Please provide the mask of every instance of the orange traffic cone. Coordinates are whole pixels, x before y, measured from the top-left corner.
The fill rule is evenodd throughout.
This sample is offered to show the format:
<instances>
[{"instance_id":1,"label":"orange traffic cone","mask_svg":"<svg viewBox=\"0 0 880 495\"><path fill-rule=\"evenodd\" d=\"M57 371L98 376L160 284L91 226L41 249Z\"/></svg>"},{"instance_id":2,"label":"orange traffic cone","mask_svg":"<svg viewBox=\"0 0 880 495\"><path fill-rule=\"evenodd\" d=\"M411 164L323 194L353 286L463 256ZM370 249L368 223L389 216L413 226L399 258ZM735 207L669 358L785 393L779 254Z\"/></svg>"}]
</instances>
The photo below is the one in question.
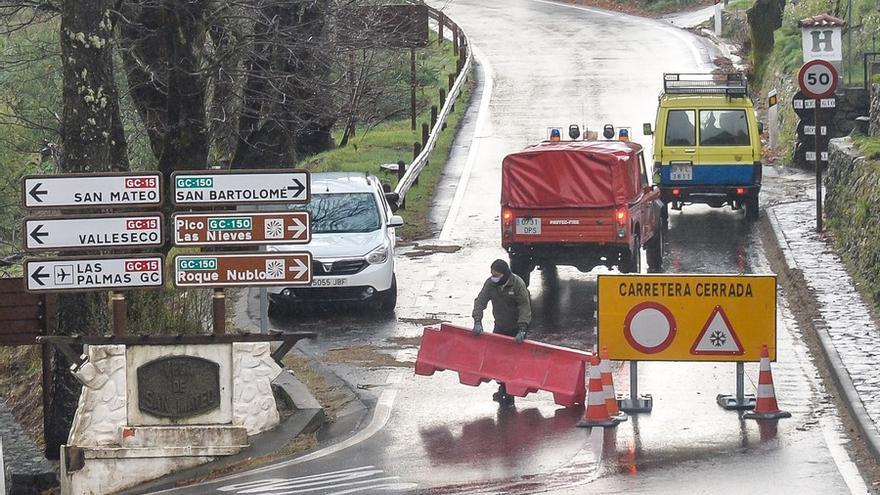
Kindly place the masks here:
<instances>
[{"instance_id":1,"label":"orange traffic cone","mask_svg":"<svg viewBox=\"0 0 880 495\"><path fill-rule=\"evenodd\" d=\"M606 406L609 416L613 418L617 418L621 421L627 421L627 414L619 410L616 394L613 383L613 379L609 357L609 353L607 347L603 346L601 354L600 369L601 378L605 399Z\"/></svg>"},{"instance_id":2,"label":"orange traffic cone","mask_svg":"<svg viewBox=\"0 0 880 495\"><path fill-rule=\"evenodd\" d=\"M606 427L615 426L620 422L620 418L613 418L609 416L605 398L599 366L599 362L595 362L591 364L589 372L589 382L587 406L585 412L584 418L576 424L579 427L588 427L601 426Z\"/></svg>"},{"instance_id":3,"label":"orange traffic cone","mask_svg":"<svg viewBox=\"0 0 880 495\"><path fill-rule=\"evenodd\" d=\"M753 411L744 414L744 418L759 419L775 419L791 417L790 413L779 409L776 398L773 383L768 348L764 344L761 354L759 380L757 390L757 398L756 405Z\"/></svg>"}]
</instances>

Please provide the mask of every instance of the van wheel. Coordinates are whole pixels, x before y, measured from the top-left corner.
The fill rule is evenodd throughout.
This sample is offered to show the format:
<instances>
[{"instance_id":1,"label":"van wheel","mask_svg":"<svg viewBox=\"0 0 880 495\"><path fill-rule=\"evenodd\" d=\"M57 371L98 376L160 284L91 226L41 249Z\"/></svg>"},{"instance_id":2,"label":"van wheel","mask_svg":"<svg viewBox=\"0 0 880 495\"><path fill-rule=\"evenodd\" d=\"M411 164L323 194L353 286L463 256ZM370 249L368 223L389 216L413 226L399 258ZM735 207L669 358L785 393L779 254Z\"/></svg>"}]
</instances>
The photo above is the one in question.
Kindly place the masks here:
<instances>
[{"instance_id":1,"label":"van wheel","mask_svg":"<svg viewBox=\"0 0 880 495\"><path fill-rule=\"evenodd\" d=\"M746 219L751 221L755 221L759 219L759 204L758 197L757 196L753 197L745 198L744 204Z\"/></svg>"},{"instance_id":2,"label":"van wheel","mask_svg":"<svg viewBox=\"0 0 880 495\"><path fill-rule=\"evenodd\" d=\"M662 253L664 232L662 228L658 228L654 236L646 245L646 254L649 272L659 272L662 268Z\"/></svg>"},{"instance_id":3,"label":"van wheel","mask_svg":"<svg viewBox=\"0 0 880 495\"><path fill-rule=\"evenodd\" d=\"M634 236L633 250L629 253L623 256L620 265L620 271L623 273L641 273L641 247L640 236L637 232Z\"/></svg>"},{"instance_id":4,"label":"van wheel","mask_svg":"<svg viewBox=\"0 0 880 495\"><path fill-rule=\"evenodd\" d=\"M510 261L510 265L511 271L522 279L526 286L529 286L531 272L534 268L529 261L523 257L517 256L511 256Z\"/></svg>"}]
</instances>

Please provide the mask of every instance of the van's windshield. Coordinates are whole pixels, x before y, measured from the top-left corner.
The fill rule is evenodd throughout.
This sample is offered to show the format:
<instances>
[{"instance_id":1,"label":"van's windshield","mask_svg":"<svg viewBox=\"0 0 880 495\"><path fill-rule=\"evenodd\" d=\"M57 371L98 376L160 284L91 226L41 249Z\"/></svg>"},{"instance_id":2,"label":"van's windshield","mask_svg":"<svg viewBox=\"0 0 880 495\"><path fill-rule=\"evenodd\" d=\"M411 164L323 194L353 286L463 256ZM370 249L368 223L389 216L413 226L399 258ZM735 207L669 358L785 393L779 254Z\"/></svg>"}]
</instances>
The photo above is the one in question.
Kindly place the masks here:
<instances>
[{"instance_id":1,"label":"van's windshield","mask_svg":"<svg viewBox=\"0 0 880 495\"><path fill-rule=\"evenodd\" d=\"M700 110L699 114L700 122L700 145L717 146L746 146L750 144L749 138L748 123L745 110Z\"/></svg>"},{"instance_id":2,"label":"van's windshield","mask_svg":"<svg viewBox=\"0 0 880 495\"><path fill-rule=\"evenodd\" d=\"M316 234L327 233L365 233L377 230L381 227L380 215L374 195L370 193L327 193L312 195L309 203L300 205L289 205L290 210L307 211L311 213L311 232Z\"/></svg>"}]
</instances>

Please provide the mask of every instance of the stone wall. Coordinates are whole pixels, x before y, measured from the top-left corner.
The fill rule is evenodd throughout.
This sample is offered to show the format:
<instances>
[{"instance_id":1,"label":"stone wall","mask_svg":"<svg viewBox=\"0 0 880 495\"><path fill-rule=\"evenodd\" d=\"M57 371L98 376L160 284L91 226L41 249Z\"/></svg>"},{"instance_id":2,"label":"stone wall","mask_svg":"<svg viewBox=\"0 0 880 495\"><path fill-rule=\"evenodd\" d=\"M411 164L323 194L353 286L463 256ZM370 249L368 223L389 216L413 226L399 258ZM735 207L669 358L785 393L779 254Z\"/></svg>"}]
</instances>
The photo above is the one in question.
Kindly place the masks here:
<instances>
[{"instance_id":1,"label":"stone wall","mask_svg":"<svg viewBox=\"0 0 880 495\"><path fill-rule=\"evenodd\" d=\"M880 216L876 213L880 205L880 162L868 160L860 156L848 137L832 140L830 146L828 174L826 180L825 214L828 226L833 232L835 240L851 272L871 297L875 305L880 305Z\"/></svg>"}]
</instances>

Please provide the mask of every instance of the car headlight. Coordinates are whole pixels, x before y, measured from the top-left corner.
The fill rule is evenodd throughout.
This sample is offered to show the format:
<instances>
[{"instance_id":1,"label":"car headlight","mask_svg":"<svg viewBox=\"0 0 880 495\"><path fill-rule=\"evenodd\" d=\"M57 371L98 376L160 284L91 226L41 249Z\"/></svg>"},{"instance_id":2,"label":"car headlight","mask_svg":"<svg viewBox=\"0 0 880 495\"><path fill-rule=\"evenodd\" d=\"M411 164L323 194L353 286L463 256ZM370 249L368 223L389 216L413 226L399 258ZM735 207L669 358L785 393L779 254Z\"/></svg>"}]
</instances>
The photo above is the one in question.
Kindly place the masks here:
<instances>
[{"instance_id":1,"label":"car headlight","mask_svg":"<svg viewBox=\"0 0 880 495\"><path fill-rule=\"evenodd\" d=\"M381 264L386 262L390 254L390 246L387 244L383 244L369 253L366 257L367 262L371 264Z\"/></svg>"}]
</instances>

